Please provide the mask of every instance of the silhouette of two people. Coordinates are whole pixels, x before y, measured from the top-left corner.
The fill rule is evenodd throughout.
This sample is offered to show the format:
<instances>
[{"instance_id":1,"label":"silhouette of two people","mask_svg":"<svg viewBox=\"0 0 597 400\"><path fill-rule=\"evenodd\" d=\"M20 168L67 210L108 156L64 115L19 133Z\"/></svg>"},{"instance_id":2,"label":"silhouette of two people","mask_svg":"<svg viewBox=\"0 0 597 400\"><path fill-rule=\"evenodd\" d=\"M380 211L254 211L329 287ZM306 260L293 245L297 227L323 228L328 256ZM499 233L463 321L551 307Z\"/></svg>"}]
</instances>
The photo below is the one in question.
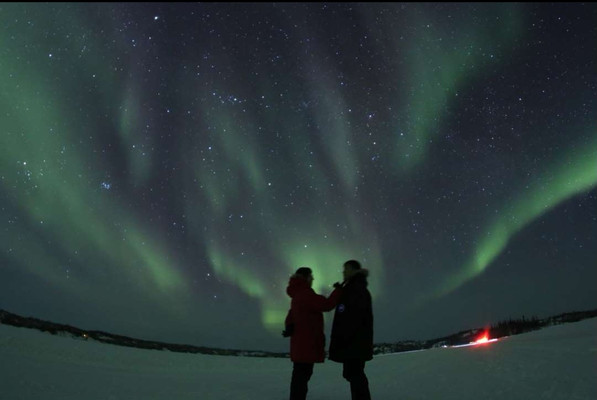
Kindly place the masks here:
<instances>
[{"instance_id":1,"label":"silhouette of two people","mask_svg":"<svg viewBox=\"0 0 597 400\"><path fill-rule=\"evenodd\" d=\"M329 359L343 364L343 376L350 384L352 400L370 400L368 379L364 371L366 361L371 360L373 355L373 320L371 296L367 288L368 270L362 268L357 260L349 260L343 264L343 283L334 283L334 291L327 297L316 294L312 288L313 276L311 269L307 267L301 267L290 278L286 293L291 297L291 307L286 318L284 336L290 337L290 354L293 365L290 392L290 400L306 400L309 381L312 375L314 364L325 362L325 339L323 313L335 309L329 352Z\"/></svg>"}]
</instances>

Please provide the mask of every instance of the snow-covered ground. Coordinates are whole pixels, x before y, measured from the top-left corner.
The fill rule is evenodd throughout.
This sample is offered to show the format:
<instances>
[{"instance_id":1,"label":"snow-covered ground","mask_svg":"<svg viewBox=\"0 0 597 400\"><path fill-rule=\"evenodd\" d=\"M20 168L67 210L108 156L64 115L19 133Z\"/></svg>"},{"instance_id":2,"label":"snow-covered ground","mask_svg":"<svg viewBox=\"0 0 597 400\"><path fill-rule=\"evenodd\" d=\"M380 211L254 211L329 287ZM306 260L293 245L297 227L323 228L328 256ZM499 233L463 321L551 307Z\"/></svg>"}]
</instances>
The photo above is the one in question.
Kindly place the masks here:
<instances>
[{"instance_id":1,"label":"snow-covered ground","mask_svg":"<svg viewBox=\"0 0 597 400\"><path fill-rule=\"evenodd\" d=\"M144 399L260 399L287 400L292 363L287 359L269 359L186 354L128 348L55 336L34 330L0 325L0 396L1 400L32 399L83 399L90 400L125 399L129 400ZM597 399L597 318L574 323L556 326L483 345L378 356L366 365L373 400L456 399L513 400L545 399L588 400ZM316 365L310 385L309 400L350 399L349 387L341 376L341 365L328 361Z\"/></svg>"}]
</instances>

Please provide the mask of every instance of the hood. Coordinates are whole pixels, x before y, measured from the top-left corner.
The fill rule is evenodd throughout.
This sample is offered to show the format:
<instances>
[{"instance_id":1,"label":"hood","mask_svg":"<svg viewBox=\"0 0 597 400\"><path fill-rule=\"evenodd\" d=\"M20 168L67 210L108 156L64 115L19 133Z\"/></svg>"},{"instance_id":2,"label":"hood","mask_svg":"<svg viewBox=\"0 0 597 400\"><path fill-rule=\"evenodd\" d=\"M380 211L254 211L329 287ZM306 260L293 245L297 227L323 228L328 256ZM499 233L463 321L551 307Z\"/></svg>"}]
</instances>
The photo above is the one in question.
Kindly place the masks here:
<instances>
[{"instance_id":1,"label":"hood","mask_svg":"<svg viewBox=\"0 0 597 400\"><path fill-rule=\"evenodd\" d=\"M361 285L368 286L368 282L367 280L369 273L370 272L366 269L361 269L357 271L356 271L354 275L349 279L349 284L357 284Z\"/></svg>"},{"instance_id":2,"label":"hood","mask_svg":"<svg viewBox=\"0 0 597 400\"><path fill-rule=\"evenodd\" d=\"M290 277L289 283L286 290L287 294L292 298L302 291L311 289L307 280L302 277L295 275Z\"/></svg>"}]
</instances>

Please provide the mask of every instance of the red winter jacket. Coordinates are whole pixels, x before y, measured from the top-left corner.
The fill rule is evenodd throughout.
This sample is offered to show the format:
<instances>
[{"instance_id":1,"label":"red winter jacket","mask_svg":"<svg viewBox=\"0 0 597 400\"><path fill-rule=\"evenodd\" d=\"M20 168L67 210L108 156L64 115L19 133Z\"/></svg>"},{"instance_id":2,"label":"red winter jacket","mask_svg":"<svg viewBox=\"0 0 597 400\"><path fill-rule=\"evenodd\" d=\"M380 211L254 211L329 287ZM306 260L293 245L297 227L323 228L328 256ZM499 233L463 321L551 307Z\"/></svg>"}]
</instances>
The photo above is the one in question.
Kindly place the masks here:
<instances>
[{"instance_id":1,"label":"red winter jacket","mask_svg":"<svg viewBox=\"0 0 597 400\"><path fill-rule=\"evenodd\" d=\"M332 310L336 306L340 293L340 289L335 289L328 299L321 295L317 295L305 279L301 277L294 276L290 278L286 293L292 298L291 303L291 309L286 319L286 325L294 324L294 330L290 340L290 354L292 362L305 363L322 363L325 358L325 342L323 312Z\"/></svg>"}]
</instances>

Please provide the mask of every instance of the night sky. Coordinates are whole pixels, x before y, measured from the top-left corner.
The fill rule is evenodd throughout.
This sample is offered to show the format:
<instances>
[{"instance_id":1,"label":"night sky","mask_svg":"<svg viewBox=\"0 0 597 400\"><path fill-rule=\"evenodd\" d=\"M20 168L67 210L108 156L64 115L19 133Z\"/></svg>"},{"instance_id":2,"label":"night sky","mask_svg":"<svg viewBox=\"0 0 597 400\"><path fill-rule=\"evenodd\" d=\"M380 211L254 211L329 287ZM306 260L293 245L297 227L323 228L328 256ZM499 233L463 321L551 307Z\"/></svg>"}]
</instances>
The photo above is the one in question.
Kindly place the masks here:
<instances>
[{"instance_id":1,"label":"night sky","mask_svg":"<svg viewBox=\"0 0 597 400\"><path fill-rule=\"evenodd\" d=\"M347 259L358 259L370 272L370 290L373 296L376 342L432 338L514 317L548 315L597 307L597 6L593 4L338 4L334 3L274 4L116 4L0 4L0 308L23 315L152 340L230 348L288 350L288 342L280 335L290 302L285 290L290 274L302 265L313 268L317 293L329 294Z\"/></svg>"}]
</instances>

